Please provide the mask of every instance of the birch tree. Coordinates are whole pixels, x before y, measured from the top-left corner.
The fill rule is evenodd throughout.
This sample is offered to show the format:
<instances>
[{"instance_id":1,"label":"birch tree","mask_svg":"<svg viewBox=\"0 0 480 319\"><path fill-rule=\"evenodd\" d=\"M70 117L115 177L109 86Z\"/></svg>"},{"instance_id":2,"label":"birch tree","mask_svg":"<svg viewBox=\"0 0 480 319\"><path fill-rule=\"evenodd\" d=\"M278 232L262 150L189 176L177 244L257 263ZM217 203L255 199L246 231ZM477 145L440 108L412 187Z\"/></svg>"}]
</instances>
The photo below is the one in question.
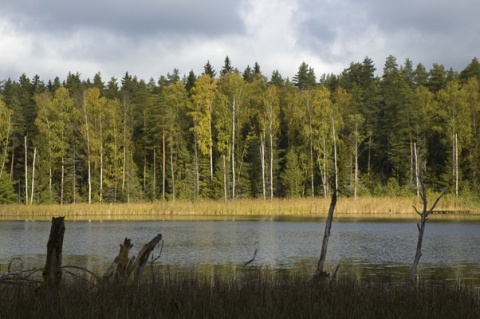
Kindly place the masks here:
<instances>
[{"instance_id":1,"label":"birch tree","mask_svg":"<svg viewBox=\"0 0 480 319\"><path fill-rule=\"evenodd\" d=\"M462 91L458 81L454 80L455 81L448 82L445 89L440 90L437 94L437 98L439 102L439 106L444 119L447 124L447 130L446 135L451 147L451 171L452 183L454 186L454 193L457 198L459 194L460 172L459 168L460 156L464 142L467 140L470 133L470 126L464 124L469 122L464 91Z\"/></svg>"},{"instance_id":2,"label":"birch tree","mask_svg":"<svg viewBox=\"0 0 480 319\"><path fill-rule=\"evenodd\" d=\"M214 80L209 75L204 75L197 79L195 85L192 89L192 97L191 95L192 102L190 107L191 111L189 113L192 117L194 121L198 147L202 155L209 157L210 167L210 178L213 178L213 153L212 149L213 147L212 126L213 104L215 96L216 84Z\"/></svg>"},{"instance_id":3,"label":"birch tree","mask_svg":"<svg viewBox=\"0 0 480 319\"><path fill-rule=\"evenodd\" d=\"M241 165L243 160L242 153L243 149L240 148L240 158L238 158L237 154L239 143L243 142L237 131L241 128L248 118L249 112L247 107L248 93L248 89L247 84L241 75L237 72L228 72L219 79L219 90L228 97L229 104L231 109L231 124L232 122L231 135L231 195L232 199L235 199L237 195L237 182L241 175L237 170L237 163Z\"/></svg>"},{"instance_id":4,"label":"birch tree","mask_svg":"<svg viewBox=\"0 0 480 319\"><path fill-rule=\"evenodd\" d=\"M273 199L274 195L273 171L274 161L274 144L275 138L278 133L279 125L279 118L280 106L279 93L277 87L273 85L269 85L266 91L263 99L263 103L264 109L262 110L264 115L262 132L268 136L269 144L269 182L270 186L269 195L270 199ZM265 151L265 135L263 135L261 141L262 139L262 163L264 163ZM265 198L265 191L264 196Z\"/></svg>"}]
</instances>

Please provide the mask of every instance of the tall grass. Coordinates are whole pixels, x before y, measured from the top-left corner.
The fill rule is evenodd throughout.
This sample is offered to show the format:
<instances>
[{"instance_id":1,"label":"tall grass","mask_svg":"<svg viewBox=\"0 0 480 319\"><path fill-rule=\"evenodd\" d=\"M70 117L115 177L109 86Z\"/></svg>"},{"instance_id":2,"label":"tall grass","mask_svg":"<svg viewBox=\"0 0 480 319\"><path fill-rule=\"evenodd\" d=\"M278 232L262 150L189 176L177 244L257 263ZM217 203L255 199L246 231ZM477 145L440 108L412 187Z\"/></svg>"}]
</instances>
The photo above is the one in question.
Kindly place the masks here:
<instances>
[{"instance_id":1,"label":"tall grass","mask_svg":"<svg viewBox=\"0 0 480 319\"><path fill-rule=\"evenodd\" d=\"M253 199L243 199L227 202L211 200L187 201L162 201L121 204L99 204L37 205L28 206L24 205L0 205L0 219L23 219L48 220L53 216L64 216L68 219L75 220L101 219L106 220L113 219L151 219L168 218L177 219L191 217L199 218L203 217L222 216L287 216L320 217L326 216L330 202L330 198L298 198L296 199L275 199L271 200ZM412 206L421 206L420 199L416 197L360 197L356 199L341 197L337 203L335 216L378 216L411 217L416 216ZM437 207L438 210L465 212L480 214L480 205L472 203L468 201L446 196L442 199ZM435 195L431 195L431 200L435 200Z\"/></svg>"},{"instance_id":2,"label":"tall grass","mask_svg":"<svg viewBox=\"0 0 480 319\"><path fill-rule=\"evenodd\" d=\"M480 297L478 292L466 287L422 285L410 288L403 285L398 285L362 282L348 279L321 283L312 282L303 276L292 275L282 280L274 279L269 273L257 272L238 278L208 280L204 278L200 278L194 273L180 275L173 273L167 273L136 285L102 285L94 287L82 282L70 282L63 285L57 294L45 289L35 290L29 287L0 285L0 318L6 318L466 318L478 318L480 311Z\"/></svg>"}]
</instances>

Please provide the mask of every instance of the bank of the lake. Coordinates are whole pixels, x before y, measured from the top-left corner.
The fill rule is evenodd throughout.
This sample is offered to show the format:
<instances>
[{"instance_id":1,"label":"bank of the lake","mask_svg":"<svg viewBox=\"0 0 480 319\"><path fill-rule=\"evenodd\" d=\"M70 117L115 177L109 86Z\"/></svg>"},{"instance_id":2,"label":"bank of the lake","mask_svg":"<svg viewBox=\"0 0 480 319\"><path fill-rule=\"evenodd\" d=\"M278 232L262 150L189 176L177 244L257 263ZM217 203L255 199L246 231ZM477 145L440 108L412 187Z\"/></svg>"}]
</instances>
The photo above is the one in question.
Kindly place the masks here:
<instances>
[{"instance_id":1,"label":"bank of the lake","mask_svg":"<svg viewBox=\"0 0 480 319\"><path fill-rule=\"evenodd\" d=\"M330 198L299 198L297 199L275 199L271 200L255 199L241 199L225 202L220 200L178 201L164 201L116 204L108 203L102 203L89 204L83 203L59 205L58 204L26 205L20 204L0 205L0 220L48 220L53 216L65 216L67 220L114 220L129 219L134 220L198 218L220 216L273 216L314 217L323 217L327 214L330 202ZM422 205L420 197L360 197L356 199L340 197L337 204L335 214L340 217L380 217L411 218L416 216L413 205L421 209ZM455 216L464 215L480 217L480 204L465 199L461 199L450 196L444 196L436 208L436 214L446 216ZM436 194L432 194L430 198L435 199Z\"/></svg>"}]
</instances>

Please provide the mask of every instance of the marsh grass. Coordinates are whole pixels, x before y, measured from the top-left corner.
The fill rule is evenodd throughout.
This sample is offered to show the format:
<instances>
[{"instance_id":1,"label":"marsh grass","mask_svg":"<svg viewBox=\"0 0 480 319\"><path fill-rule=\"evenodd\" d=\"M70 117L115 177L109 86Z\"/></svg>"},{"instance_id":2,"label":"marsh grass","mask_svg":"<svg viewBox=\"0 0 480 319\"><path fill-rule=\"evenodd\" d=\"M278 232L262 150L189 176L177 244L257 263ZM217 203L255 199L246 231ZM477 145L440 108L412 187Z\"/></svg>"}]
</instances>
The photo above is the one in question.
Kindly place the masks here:
<instances>
[{"instance_id":1,"label":"marsh grass","mask_svg":"<svg viewBox=\"0 0 480 319\"><path fill-rule=\"evenodd\" d=\"M480 299L479 292L467 287L441 285L422 284L412 287L402 285L373 283L347 279L317 283L310 281L305 275L285 274L280 278L268 271L247 272L241 276L226 278L213 278L200 277L195 273L182 274L166 272L155 276L136 285L102 285L94 287L79 280L70 280L63 284L58 293L52 293L47 290L35 290L29 287L0 285L0 318L7 318L477 318L480 311Z\"/></svg>"},{"instance_id":2,"label":"marsh grass","mask_svg":"<svg viewBox=\"0 0 480 319\"><path fill-rule=\"evenodd\" d=\"M165 201L117 204L90 204L48 205L0 205L0 219L7 220L50 220L52 216L65 216L67 220L129 220L170 219L233 216L243 217L262 216L322 217L327 215L330 198L299 198L297 199L276 199L272 200L252 199L243 199L227 202L211 200L169 202ZM336 207L335 216L342 217L368 216L373 217L417 217L412 206L420 206L420 199L416 197L360 197L355 200L351 198L340 197ZM467 212L471 214L480 214L480 205L468 201L445 196L436 209L454 212Z\"/></svg>"}]
</instances>

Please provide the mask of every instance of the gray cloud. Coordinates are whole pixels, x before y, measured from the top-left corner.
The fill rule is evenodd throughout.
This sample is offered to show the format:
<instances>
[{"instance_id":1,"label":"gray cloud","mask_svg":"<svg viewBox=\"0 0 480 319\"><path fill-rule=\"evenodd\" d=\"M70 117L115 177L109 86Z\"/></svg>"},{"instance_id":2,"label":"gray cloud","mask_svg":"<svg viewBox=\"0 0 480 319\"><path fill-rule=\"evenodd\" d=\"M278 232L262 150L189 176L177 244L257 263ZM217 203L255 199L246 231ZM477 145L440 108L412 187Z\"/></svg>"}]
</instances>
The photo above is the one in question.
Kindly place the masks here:
<instances>
[{"instance_id":1,"label":"gray cloud","mask_svg":"<svg viewBox=\"0 0 480 319\"><path fill-rule=\"evenodd\" d=\"M241 70L257 61L267 76L276 68L286 77L293 77L303 60L313 67L318 75L325 73L339 73L352 62L361 62L367 55L374 60L377 70L381 72L386 57L392 54L400 64L407 58L428 68L435 62L460 71L480 52L480 21L477 17L480 7L479 0L400 0L396 1L374 0L208 0L201 1L179 0L87 0L75 2L59 0L32 1L28 0L0 0L0 80L9 77L17 78L22 73L32 76L37 73L46 80L58 76L63 77L69 72L79 72L88 78L100 71L105 78L112 76L121 77L126 70L142 79L156 78L178 67L182 74L192 69L197 73L202 72L206 61L210 60L217 70L221 68L225 56L229 55L234 66Z\"/></svg>"},{"instance_id":2,"label":"gray cloud","mask_svg":"<svg viewBox=\"0 0 480 319\"><path fill-rule=\"evenodd\" d=\"M416 63L422 63L428 67L435 62L457 70L463 69L480 50L480 21L477 17L480 10L480 2L476 0L460 0L456 1L436 0L401 0L395 1L373 0L347 0L315 2L308 0L301 0L306 18L302 26L302 44L324 56L327 61L332 62L339 60L354 62L360 61L366 56L374 58L378 70L382 69L385 58L392 53L400 64L408 57Z\"/></svg>"},{"instance_id":3,"label":"gray cloud","mask_svg":"<svg viewBox=\"0 0 480 319\"><path fill-rule=\"evenodd\" d=\"M182 34L186 33L197 34L219 34L242 31L243 24L238 14L237 6L239 2L234 0L207 0L199 1L177 0L106 0L62 1L48 0L40 1L17 0L13 1L5 1L0 6L3 15L7 16L21 26L24 31L56 33L71 32L81 29L98 29L133 37L157 34Z\"/></svg>"}]
</instances>

